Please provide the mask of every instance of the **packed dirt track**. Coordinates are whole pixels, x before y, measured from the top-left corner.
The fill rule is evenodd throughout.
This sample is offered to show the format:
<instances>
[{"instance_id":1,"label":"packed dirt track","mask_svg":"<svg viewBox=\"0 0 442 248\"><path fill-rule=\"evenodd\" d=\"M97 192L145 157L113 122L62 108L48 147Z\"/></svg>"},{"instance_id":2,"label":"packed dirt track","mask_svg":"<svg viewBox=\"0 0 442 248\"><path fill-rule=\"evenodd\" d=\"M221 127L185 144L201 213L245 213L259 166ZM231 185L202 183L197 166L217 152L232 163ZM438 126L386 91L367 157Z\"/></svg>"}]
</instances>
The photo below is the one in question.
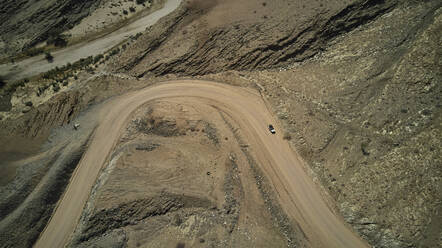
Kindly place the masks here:
<instances>
[{"instance_id":1,"label":"packed dirt track","mask_svg":"<svg viewBox=\"0 0 442 248\"><path fill-rule=\"evenodd\" d=\"M34 247L62 247L69 242L70 237L76 226L91 190L102 168L108 160L132 113L143 104L156 100L181 99L191 100L197 104L204 104L215 107L235 121L235 125L240 129L248 145L260 167L277 193L281 206L290 218L299 225L307 238L310 247L367 247L368 245L360 238L344 223L343 219L334 213L323 198L318 187L304 170L304 165L302 160L283 138L278 124L267 108L259 93L253 90L206 81L182 80L159 84L117 97L105 103L98 116L99 124L87 150L77 167L65 192L48 224ZM270 122L275 126L277 133L273 135L267 129Z\"/></svg>"}]
</instances>

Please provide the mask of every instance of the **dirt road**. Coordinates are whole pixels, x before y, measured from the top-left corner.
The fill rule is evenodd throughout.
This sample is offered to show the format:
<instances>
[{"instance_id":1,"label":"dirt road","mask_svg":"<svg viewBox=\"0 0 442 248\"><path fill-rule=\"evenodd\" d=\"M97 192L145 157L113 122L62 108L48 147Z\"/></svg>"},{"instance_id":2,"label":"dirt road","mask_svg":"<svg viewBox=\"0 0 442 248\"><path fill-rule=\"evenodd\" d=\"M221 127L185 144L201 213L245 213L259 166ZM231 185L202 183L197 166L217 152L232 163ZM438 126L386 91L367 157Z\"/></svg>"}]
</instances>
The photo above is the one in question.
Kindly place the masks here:
<instances>
[{"instance_id":1,"label":"dirt road","mask_svg":"<svg viewBox=\"0 0 442 248\"><path fill-rule=\"evenodd\" d=\"M163 83L118 97L105 104L99 115L100 122L89 147L77 168L66 191L48 225L34 247L61 247L67 242L77 223L82 212L85 203L99 173L109 156L130 118L131 113L144 103L158 99L183 98L190 100L196 104L208 104L214 106L234 120L239 127L257 161L277 192L282 206L289 216L293 218L298 222L305 233L312 247L367 247L368 245L345 225L341 217L334 215L321 196L317 187L303 169L303 163L300 157L294 152L283 138L277 123L257 92L232 86L204 81L193 81L187 80ZM278 133L273 136L267 129L269 123L273 123Z\"/></svg>"},{"instance_id":2,"label":"dirt road","mask_svg":"<svg viewBox=\"0 0 442 248\"><path fill-rule=\"evenodd\" d=\"M180 4L182 0L167 0L165 3L163 8L133 22L111 33L92 41L82 42L66 48L56 51L52 53L54 59L52 63L48 63L44 55L40 55L32 57L16 63L0 64L0 75L6 79L12 81L18 80L36 75L67 64L68 63L73 63L81 59L90 56L94 56L105 52L131 36L143 31L157 22L161 18L167 15L176 9Z\"/></svg>"}]
</instances>

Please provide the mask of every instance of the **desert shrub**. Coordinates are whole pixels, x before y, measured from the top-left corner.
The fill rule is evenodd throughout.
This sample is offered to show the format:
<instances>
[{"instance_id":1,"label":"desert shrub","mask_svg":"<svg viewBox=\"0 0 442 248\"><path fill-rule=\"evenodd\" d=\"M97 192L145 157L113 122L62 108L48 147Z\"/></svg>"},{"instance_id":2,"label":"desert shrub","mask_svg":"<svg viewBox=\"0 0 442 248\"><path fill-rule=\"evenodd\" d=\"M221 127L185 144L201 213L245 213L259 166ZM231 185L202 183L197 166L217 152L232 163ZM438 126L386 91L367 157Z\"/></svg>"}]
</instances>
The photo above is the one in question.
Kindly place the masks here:
<instances>
[{"instance_id":1,"label":"desert shrub","mask_svg":"<svg viewBox=\"0 0 442 248\"><path fill-rule=\"evenodd\" d=\"M105 57L101 54L94 57L90 56L86 58L82 58L78 61L72 64L68 63L67 65L61 67L57 67L53 69L42 74L43 79L52 79L56 80L60 83L63 83L63 81L68 79L68 78L73 76L76 80L77 79L79 78L71 72L76 70L83 69L88 69L87 67L91 64L97 62L103 58Z\"/></svg>"},{"instance_id":2,"label":"desert shrub","mask_svg":"<svg viewBox=\"0 0 442 248\"><path fill-rule=\"evenodd\" d=\"M101 54L100 54L96 56L95 56L93 60L93 63L97 63L98 62L103 58L105 57Z\"/></svg>"},{"instance_id":3,"label":"desert shrub","mask_svg":"<svg viewBox=\"0 0 442 248\"><path fill-rule=\"evenodd\" d=\"M137 10L133 7L130 7L129 10L131 12L135 12Z\"/></svg>"},{"instance_id":4,"label":"desert shrub","mask_svg":"<svg viewBox=\"0 0 442 248\"><path fill-rule=\"evenodd\" d=\"M45 54L45 58L49 63L53 62L54 57L52 55L50 52L46 52Z\"/></svg>"},{"instance_id":5,"label":"desert shrub","mask_svg":"<svg viewBox=\"0 0 442 248\"><path fill-rule=\"evenodd\" d=\"M49 87L50 86L46 84L44 85L39 87L37 92L37 96L39 96L45 92Z\"/></svg>"},{"instance_id":6,"label":"desert shrub","mask_svg":"<svg viewBox=\"0 0 442 248\"><path fill-rule=\"evenodd\" d=\"M370 152L368 150L368 143L364 142L362 143L361 144L361 150L364 156L369 156L370 154Z\"/></svg>"},{"instance_id":7,"label":"desert shrub","mask_svg":"<svg viewBox=\"0 0 442 248\"><path fill-rule=\"evenodd\" d=\"M53 82L51 85L53 86L53 90L54 92L58 92L60 90L60 86L59 86L58 82Z\"/></svg>"},{"instance_id":8,"label":"desert shrub","mask_svg":"<svg viewBox=\"0 0 442 248\"><path fill-rule=\"evenodd\" d=\"M42 48L31 48L25 51L24 52L25 55L30 57L38 55L43 53L44 51L44 49Z\"/></svg>"},{"instance_id":9,"label":"desert shrub","mask_svg":"<svg viewBox=\"0 0 442 248\"><path fill-rule=\"evenodd\" d=\"M286 132L287 133L284 133L283 139L287 140L291 140L292 139L291 134Z\"/></svg>"},{"instance_id":10,"label":"desert shrub","mask_svg":"<svg viewBox=\"0 0 442 248\"><path fill-rule=\"evenodd\" d=\"M143 5L144 6L146 2L151 3L153 2L150 0L136 0L136 3L140 5Z\"/></svg>"},{"instance_id":11,"label":"desert shrub","mask_svg":"<svg viewBox=\"0 0 442 248\"><path fill-rule=\"evenodd\" d=\"M57 47L63 47L67 46L67 41L65 36L64 35L56 34L56 35L49 37L47 41L47 44L56 46Z\"/></svg>"},{"instance_id":12,"label":"desert shrub","mask_svg":"<svg viewBox=\"0 0 442 248\"><path fill-rule=\"evenodd\" d=\"M6 84L6 83L2 77L0 77L0 89L4 87Z\"/></svg>"},{"instance_id":13,"label":"desert shrub","mask_svg":"<svg viewBox=\"0 0 442 248\"><path fill-rule=\"evenodd\" d=\"M204 129L208 138L215 144L219 144L219 139L217 129L208 123L207 122Z\"/></svg>"},{"instance_id":14,"label":"desert shrub","mask_svg":"<svg viewBox=\"0 0 442 248\"><path fill-rule=\"evenodd\" d=\"M22 87L26 84L25 80L21 80L19 81L13 82L8 84L5 88L5 92L10 93L14 93L17 88Z\"/></svg>"},{"instance_id":15,"label":"desert shrub","mask_svg":"<svg viewBox=\"0 0 442 248\"><path fill-rule=\"evenodd\" d=\"M116 55L117 54L121 51L120 50L119 48L116 48L110 52L110 56Z\"/></svg>"},{"instance_id":16,"label":"desert shrub","mask_svg":"<svg viewBox=\"0 0 442 248\"><path fill-rule=\"evenodd\" d=\"M134 39L136 40L143 34L140 32L138 33L134 36Z\"/></svg>"}]
</instances>

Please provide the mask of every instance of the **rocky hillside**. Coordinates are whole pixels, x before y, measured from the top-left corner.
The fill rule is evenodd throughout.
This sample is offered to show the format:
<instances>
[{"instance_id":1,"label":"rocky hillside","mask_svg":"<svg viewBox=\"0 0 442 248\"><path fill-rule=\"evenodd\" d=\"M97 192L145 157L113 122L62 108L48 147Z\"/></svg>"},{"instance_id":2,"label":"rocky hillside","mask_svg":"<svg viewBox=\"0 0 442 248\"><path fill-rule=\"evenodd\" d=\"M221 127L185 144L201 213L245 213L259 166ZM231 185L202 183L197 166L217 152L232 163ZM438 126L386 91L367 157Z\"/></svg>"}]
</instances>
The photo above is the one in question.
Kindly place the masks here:
<instances>
[{"instance_id":1,"label":"rocky hillside","mask_svg":"<svg viewBox=\"0 0 442 248\"><path fill-rule=\"evenodd\" d=\"M44 98L30 90L32 96L12 94L6 103L28 107L16 118L6 116L0 123L0 158L10 158L14 154L21 158L38 150L29 146L41 146L54 127L70 125L80 113L112 96L172 78L200 78L254 88L260 91L284 128L284 136L308 163L311 176L322 184L325 194L330 197L346 221L374 247L442 247L442 163L441 70L442 4L437 0L418 1L390 0L307 1L275 0L221 1L189 0L182 3L181 7L129 43L122 45L103 64L96 63L84 71L61 92L46 92ZM120 178L135 178L146 168L122 169L126 160L137 158L138 154L168 152L178 144L160 137L155 148L144 150L132 145L102 189L100 194L84 215L76 237L76 245L112 244L133 246L159 238L154 234L159 226L163 232L186 233L189 242L203 247L216 241L196 238L195 233L207 229L211 235L218 226L218 218L210 219L207 215L225 210L220 202L203 196L219 207L185 205L191 194L180 197L160 190L140 195L139 199L122 202L116 189L133 190L132 184L118 185ZM22 167L6 186L0 187L0 195L4 196L0 202L0 238L31 245L46 221L56 201L47 197L49 191L45 188L34 190L46 172L53 171L45 185L64 184L72 169L67 162L73 155L56 153L37 165L34 159L27 170ZM21 49L44 39L49 33L47 27L64 29L75 23L97 6L97 1L52 1L8 1L0 6L2 13L16 13L13 18L2 17L0 49ZM157 206L161 199L179 206L165 212ZM83 128L82 144L76 144L78 152L93 129ZM208 142L205 134L188 131L199 141ZM22 218L18 213L10 215L18 205L30 218ZM182 194L182 179L176 178L176 193ZM153 206L154 214L143 212L142 204ZM41 105L26 106L27 99L37 99ZM243 180L244 187L254 187L254 180ZM48 165L57 155L59 162L50 169ZM208 229L201 220L211 220L214 224ZM211 180L207 173L197 176L202 180ZM216 192L220 200L225 198L223 189ZM34 35L26 31L35 28L42 31ZM226 168L219 167L218 173L230 173ZM221 239L232 240L227 232ZM133 223L121 221L128 216ZM187 229L196 222L197 229ZM176 168L187 168L177 162ZM16 44L11 37L20 37ZM9 198L15 205L7 206ZM244 199L236 196L238 203ZM221 179L217 187L224 185Z\"/></svg>"},{"instance_id":2,"label":"rocky hillside","mask_svg":"<svg viewBox=\"0 0 442 248\"><path fill-rule=\"evenodd\" d=\"M238 3L234 1L226 1L222 7L218 5L202 10L192 5L188 6L175 13L175 17L164 22L155 28L160 30L161 35L157 35L156 30L152 30L142 37L140 42L129 49L115 65L116 69L128 71L133 75L142 76L146 74L164 75L170 73L179 73L187 75L201 75L228 70L260 70L287 66L297 61L302 61L311 57L325 49L330 40L359 26L366 23L387 12L397 5L398 1L393 0L381 1L329 1L325 3L318 1L313 2L300 0L295 2L285 1L272 1L267 3L260 1L247 1L247 3ZM164 47L175 47L172 56L164 56ZM226 19L219 19L224 15Z\"/></svg>"},{"instance_id":3,"label":"rocky hillside","mask_svg":"<svg viewBox=\"0 0 442 248\"><path fill-rule=\"evenodd\" d=\"M124 52L112 66L115 71L125 72L138 77L146 77L173 74L177 76L199 76L219 81L246 84L253 81L271 103L287 130L287 137L292 137L292 143L310 163L313 175L323 182L324 187L337 202L337 208L354 228L373 245L379 247L435 247L441 245L441 203L442 176L440 168L441 126L440 99L442 95L441 83L441 3L437 1L418 2L387 0L383 1L366 0L362 1L333 2L249 1L245 3L230 1L200 9L190 5L153 28Z\"/></svg>"},{"instance_id":4,"label":"rocky hillside","mask_svg":"<svg viewBox=\"0 0 442 248\"><path fill-rule=\"evenodd\" d=\"M98 7L101 1L99 0L84 0L80 1L72 0L65 0L61 1L55 0L3 0L0 6L0 21L3 25L0 25L0 53L5 54L9 54L19 52L47 39L55 36L66 30L71 28Z\"/></svg>"}]
</instances>

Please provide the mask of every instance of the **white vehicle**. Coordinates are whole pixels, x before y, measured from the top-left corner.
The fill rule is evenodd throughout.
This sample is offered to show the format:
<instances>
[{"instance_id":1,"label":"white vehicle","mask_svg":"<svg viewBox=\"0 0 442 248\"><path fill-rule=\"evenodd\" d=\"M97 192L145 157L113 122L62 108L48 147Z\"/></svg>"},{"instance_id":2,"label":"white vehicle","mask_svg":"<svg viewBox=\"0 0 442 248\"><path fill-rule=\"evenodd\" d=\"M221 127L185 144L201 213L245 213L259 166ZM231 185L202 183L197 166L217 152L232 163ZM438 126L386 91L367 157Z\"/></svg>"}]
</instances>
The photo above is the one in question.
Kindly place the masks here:
<instances>
[{"instance_id":1,"label":"white vehicle","mask_svg":"<svg viewBox=\"0 0 442 248\"><path fill-rule=\"evenodd\" d=\"M274 128L273 125L269 124L268 128L271 133L273 134L277 133L276 132Z\"/></svg>"}]
</instances>

